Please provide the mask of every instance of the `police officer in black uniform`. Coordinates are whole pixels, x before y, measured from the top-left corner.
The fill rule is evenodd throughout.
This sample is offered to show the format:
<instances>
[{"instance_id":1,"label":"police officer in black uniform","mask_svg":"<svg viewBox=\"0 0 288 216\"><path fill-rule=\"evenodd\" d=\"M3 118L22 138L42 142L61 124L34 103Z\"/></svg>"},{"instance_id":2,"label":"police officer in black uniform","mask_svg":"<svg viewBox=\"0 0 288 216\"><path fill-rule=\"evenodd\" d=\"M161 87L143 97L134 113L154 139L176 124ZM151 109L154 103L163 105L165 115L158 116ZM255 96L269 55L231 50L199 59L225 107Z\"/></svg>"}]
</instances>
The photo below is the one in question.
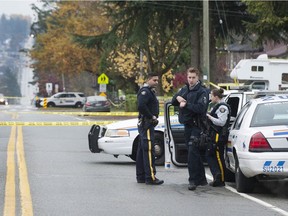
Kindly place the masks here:
<instances>
[{"instance_id":1,"label":"police officer in black uniform","mask_svg":"<svg viewBox=\"0 0 288 216\"><path fill-rule=\"evenodd\" d=\"M138 104L139 117L138 118L138 129L140 138L137 151L136 164L136 178L138 183L145 183L149 185L160 185L164 183L164 181L160 180L155 177L156 173L155 163L154 142L154 128L158 123L157 119L159 115L159 103L157 98L155 94L155 88L158 84L159 78L156 73L149 73L148 76L147 81L144 85L139 91L137 96Z\"/></svg>"},{"instance_id":2,"label":"police officer in black uniform","mask_svg":"<svg viewBox=\"0 0 288 216\"><path fill-rule=\"evenodd\" d=\"M206 115L208 106L208 91L199 79L199 70L195 68L189 68L187 71L187 79L188 83L177 93L173 96L172 101L172 105L179 106L179 122L184 124L184 129L185 141L188 148L188 161L189 183L188 190L195 190L197 186L204 186L208 184L206 179L204 165L201 156L199 144L200 139L200 134L203 130L201 123L202 123L203 119L206 119Z\"/></svg>"},{"instance_id":3,"label":"police officer in black uniform","mask_svg":"<svg viewBox=\"0 0 288 216\"><path fill-rule=\"evenodd\" d=\"M206 114L209 120L209 133L211 137L211 143L209 143L207 148L206 155L207 161L214 179L209 185L214 187L225 186L225 172L224 149L227 143L228 137L228 130L230 119L230 106L226 103L220 101L223 97L223 89L213 89L211 92L211 102L215 104L212 109L210 113Z\"/></svg>"}]
</instances>

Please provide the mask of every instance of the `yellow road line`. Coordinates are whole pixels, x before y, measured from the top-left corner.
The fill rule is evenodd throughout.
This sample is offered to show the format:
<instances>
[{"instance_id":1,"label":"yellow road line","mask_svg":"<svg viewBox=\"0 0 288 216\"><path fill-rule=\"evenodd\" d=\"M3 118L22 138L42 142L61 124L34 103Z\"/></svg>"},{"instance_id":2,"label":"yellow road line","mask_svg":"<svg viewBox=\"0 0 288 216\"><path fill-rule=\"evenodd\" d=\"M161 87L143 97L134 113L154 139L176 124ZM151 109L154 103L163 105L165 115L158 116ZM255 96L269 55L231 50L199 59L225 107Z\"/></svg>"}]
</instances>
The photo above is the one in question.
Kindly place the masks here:
<instances>
[{"instance_id":1,"label":"yellow road line","mask_svg":"<svg viewBox=\"0 0 288 216\"><path fill-rule=\"evenodd\" d=\"M30 191L30 187L28 178L27 169L25 158L24 148L23 141L23 135L22 126L18 126L18 131L17 146L17 156L19 175L19 183L21 199L22 216L33 216L33 211L32 200Z\"/></svg>"},{"instance_id":2,"label":"yellow road line","mask_svg":"<svg viewBox=\"0 0 288 216\"><path fill-rule=\"evenodd\" d=\"M16 130L16 126L11 127L11 132L7 149L7 172L6 179L5 192L4 211L3 215L6 216L15 216L16 199L15 198L15 144Z\"/></svg>"}]
</instances>

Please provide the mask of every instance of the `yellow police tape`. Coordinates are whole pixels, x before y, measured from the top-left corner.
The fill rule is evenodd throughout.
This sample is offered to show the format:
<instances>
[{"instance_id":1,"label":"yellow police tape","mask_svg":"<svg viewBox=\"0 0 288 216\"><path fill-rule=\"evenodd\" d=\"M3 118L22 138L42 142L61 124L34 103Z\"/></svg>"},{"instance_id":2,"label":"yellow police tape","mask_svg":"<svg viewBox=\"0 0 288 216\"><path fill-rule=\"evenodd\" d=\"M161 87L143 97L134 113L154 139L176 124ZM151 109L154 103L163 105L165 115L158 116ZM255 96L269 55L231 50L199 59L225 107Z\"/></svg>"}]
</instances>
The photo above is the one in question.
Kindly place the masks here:
<instances>
[{"instance_id":1,"label":"yellow police tape","mask_svg":"<svg viewBox=\"0 0 288 216\"><path fill-rule=\"evenodd\" d=\"M4 98L16 99L19 98L24 98L26 97L13 96L4 96Z\"/></svg>"},{"instance_id":2,"label":"yellow police tape","mask_svg":"<svg viewBox=\"0 0 288 216\"><path fill-rule=\"evenodd\" d=\"M54 111L50 112L49 111L45 112L39 111L41 112L34 112L32 113L49 114L66 115L73 115L90 116L138 116L138 112L52 112Z\"/></svg>"},{"instance_id":3,"label":"yellow police tape","mask_svg":"<svg viewBox=\"0 0 288 216\"><path fill-rule=\"evenodd\" d=\"M100 125L104 125L115 122L116 121L94 121L76 122L78 121L72 122L30 122L12 121L7 121L5 122L0 122L0 126L90 126L95 124Z\"/></svg>"},{"instance_id":4,"label":"yellow police tape","mask_svg":"<svg viewBox=\"0 0 288 216\"><path fill-rule=\"evenodd\" d=\"M17 111L17 113L24 113L43 114L60 115L70 115L87 116L138 116L138 112L65 112L47 111ZM14 112L6 111L5 113L16 113ZM161 116L161 113L160 114Z\"/></svg>"},{"instance_id":5,"label":"yellow police tape","mask_svg":"<svg viewBox=\"0 0 288 216\"><path fill-rule=\"evenodd\" d=\"M28 112L25 111L21 112L17 112L20 113L25 113L42 114L46 114L63 115L71 115L88 116L137 116L140 114L137 112L63 112L45 111L38 111ZM162 115L163 117L164 113L162 112L161 111L159 115Z\"/></svg>"}]
</instances>

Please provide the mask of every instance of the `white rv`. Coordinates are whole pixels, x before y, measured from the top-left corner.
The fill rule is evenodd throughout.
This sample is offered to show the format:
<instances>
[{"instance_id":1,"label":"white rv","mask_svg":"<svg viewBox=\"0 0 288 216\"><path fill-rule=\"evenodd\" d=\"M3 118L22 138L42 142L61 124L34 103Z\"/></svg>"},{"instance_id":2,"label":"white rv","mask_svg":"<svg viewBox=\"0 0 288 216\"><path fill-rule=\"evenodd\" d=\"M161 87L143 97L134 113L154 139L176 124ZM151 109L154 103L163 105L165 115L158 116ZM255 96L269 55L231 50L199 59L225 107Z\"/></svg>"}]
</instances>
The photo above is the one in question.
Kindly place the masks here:
<instances>
[{"instance_id":1,"label":"white rv","mask_svg":"<svg viewBox=\"0 0 288 216\"><path fill-rule=\"evenodd\" d=\"M273 91L282 90L288 89L288 60L284 59L268 59L267 54L262 54L256 59L248 59L240 60L239 62L230 74L231 79L236 79L242 82L245 82L245 85L249 85L250 89L265 90L269 90Z\"/></svg>"}]
</instances>

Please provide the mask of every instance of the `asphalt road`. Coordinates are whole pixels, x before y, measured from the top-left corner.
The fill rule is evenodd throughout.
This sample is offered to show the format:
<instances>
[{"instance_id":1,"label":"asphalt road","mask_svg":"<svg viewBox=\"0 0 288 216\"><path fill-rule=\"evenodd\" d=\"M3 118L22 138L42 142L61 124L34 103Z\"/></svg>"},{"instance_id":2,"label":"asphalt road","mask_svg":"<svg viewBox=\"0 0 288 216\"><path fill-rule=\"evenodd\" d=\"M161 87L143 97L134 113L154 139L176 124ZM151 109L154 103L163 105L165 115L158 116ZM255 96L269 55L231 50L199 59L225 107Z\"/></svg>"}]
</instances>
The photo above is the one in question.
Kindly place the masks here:
<instances>
[{"instance_id":1,"label":"asphalt road","mask_svg":"<svg viewBox=\"0 0 288 216\"><path fill-rule=\"evenodd\" d=\"M180 214L185 216L196 215L207 215L236 216L250 215L257 216L288 215L287 199L288 197L287 182L274 188L259 183L254 194L240 194L235 191L235 186L232 182L221 188L215 188L208 186L199 188L195 191L188 191L187 186L188 173L186 168L165 169L164 167L157 167L157 176L166 182L160 186L151 186L143 184L137 184L135 180L135 164L130 158L123 156L116 158L110 155L100 154L92 154L88 149L88 142L87 135L91 126L0 126L0 214L12 216L17 215L67 215L71 216L108 215L163 215L172 216ZM0 107L0 122L15 121L19 122L38 121L44 122L59 121L87 121L87 117L72 116L68 115L44 114L28 106L11 106L7 107ZM210 175L209 169L206 168L208 179Z\"/></svg>"}]
</instances>

